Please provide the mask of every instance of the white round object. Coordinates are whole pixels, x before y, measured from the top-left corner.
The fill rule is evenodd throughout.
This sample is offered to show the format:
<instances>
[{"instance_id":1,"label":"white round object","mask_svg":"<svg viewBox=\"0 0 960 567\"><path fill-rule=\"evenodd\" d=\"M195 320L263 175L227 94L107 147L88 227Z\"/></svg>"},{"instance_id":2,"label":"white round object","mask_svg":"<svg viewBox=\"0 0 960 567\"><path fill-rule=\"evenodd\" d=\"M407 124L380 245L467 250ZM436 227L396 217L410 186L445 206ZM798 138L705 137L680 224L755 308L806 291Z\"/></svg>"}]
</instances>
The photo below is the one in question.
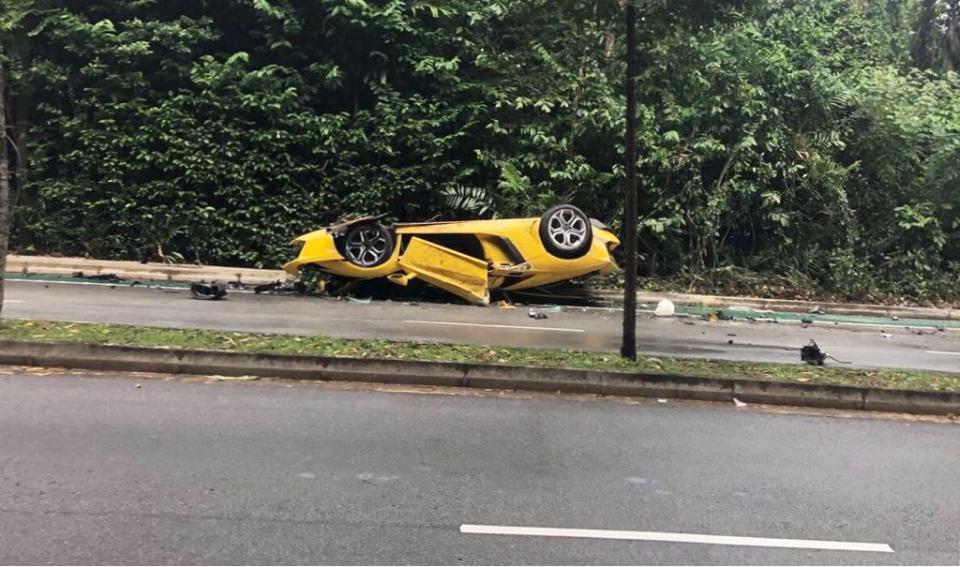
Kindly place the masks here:
<instances>
[{"instance_id":1,"label":"white round object","mask_svg":"<svg viewBox=\"0 0 960 567\"><path fill-rule=\"evenodd\" d=\"M670 317L674 316L675 312L675 307L673 302L667 299L662 299L658 304L655 310L655 315L659 317Z\"/></svg>"}]
</instances>

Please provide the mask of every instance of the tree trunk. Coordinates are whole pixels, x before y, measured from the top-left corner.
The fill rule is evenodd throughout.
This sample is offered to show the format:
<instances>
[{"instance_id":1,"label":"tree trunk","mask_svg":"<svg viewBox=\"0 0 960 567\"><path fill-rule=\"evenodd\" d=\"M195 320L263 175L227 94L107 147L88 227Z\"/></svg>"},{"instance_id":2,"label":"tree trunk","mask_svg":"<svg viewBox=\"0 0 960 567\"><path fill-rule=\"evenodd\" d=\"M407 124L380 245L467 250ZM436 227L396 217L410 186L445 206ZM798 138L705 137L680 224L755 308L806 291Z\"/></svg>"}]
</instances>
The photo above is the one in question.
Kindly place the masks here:
<instances>
[{"instance_id":1,"label":"tree trunk","mask_svg":"<svg viewBox=\"0 0 960 567\"><path fill-rule=\"evenodd\" d=\"M6 267L6 263L9 241L11 214L9 177L8 172L6 114L5 106L6 98L5 70L3 64L3 44L0 40L0 315L2 313Z\"/></svg>"},{"instance_id":2,"label":"tree trunk","mask_svg":"<svg viewBox=\"0 0 960 567\"><path fill-rule=\"evenodd\" d=\"M946 16L944 46L945 69L951 71L957 71L960 67L960 0L950 0L946 6Z\"/></svg>"},{"instance_id":3,"label":"tree trunk","mask_svg":"<svg viewBox=\"0 0 960 567\"><path fill-rule=\"evenodd\" d=\"M16 181L11 188L12 193L10 210L11 218L11 226L15 223L14 212L22 201L27 198L26 189L28 182L28 168L29 164L28 141L30 109L32 105L33 89L31 81L25 80L18 90L16 98L11 98L12 108L8 109L13 119L12 129L13 133L13 142L16 148L16 157L15 168L11 172ZM21 29L15 38L16 48L16 57L24 69L29 68L31 63L31 40L26 29ZM14 168L8 161L8 168Z\"/></svg>"},{"instance_id":4,"label":"tree trunk","mask_svg":"<svg viewBox=\"0 0 960 567\"><path fill-rule=\"evenodd\" d=\"M911 56L914 66L921 69L927 69L933 67L935 63L933 55L934 49L933 45L937 3L938 0L922 0L917 23L914 31L911 49Z\"/></svg>"}]
</instances>

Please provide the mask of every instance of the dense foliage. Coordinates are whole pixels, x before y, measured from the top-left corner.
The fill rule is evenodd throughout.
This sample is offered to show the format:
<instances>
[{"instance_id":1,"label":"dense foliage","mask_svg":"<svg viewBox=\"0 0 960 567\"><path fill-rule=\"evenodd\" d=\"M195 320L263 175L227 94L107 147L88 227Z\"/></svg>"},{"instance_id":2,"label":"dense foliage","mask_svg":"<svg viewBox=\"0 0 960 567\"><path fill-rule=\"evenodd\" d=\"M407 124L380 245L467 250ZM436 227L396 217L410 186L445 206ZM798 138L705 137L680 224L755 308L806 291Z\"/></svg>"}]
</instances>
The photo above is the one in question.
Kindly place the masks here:
<instances>
[{"instance_id":1,"label":"dense foliage","mask_svg":"<svg viewBox=\"0 0 960 567\"><path fill-rule=\"evenodd\" d=\"M287 258L289 237L347 214L386 212L405 221L447 216L538 214L555 201L570 201L618 227L622 200L623 50L621 2L609 0L3 0L4 38L11 78L8 95L16 176L14 245L21 251L129 258L160 254L211 263L275 266ZM960 59L960 3L956 0L649 0L641 3L640 152L642 268L644 275L697 277L727 269L776 274L848 297L899 295L923 300L958 296L960 203L960 83L954 71Z\"/></svg>"}]
</instances>

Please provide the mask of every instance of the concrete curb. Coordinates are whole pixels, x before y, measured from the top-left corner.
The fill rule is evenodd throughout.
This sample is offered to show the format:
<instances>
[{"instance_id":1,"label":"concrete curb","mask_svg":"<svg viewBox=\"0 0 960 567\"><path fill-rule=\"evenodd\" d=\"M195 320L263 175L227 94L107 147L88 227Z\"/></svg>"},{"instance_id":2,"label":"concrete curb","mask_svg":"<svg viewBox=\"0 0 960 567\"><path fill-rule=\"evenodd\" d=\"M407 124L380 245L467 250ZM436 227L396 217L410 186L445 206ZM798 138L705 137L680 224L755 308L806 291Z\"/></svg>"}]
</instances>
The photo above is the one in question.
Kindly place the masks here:
<instances>
[{"instance_id":1,"label":"concrete curb","mask_svg":"<svg viewBox=\"0 0 960 567\"><path fill-rule=\"evenodd\" d=\"M246 376L297 379L447 386L701 400L731 402L734 398L751 403L944 415L960 413L960 394L838 386L723 379L689 376L595 371L578 369L529 367L461 363L355 358L118 346L78 343L52 343L21 341L0 341L0 364L116 371L134 371L179 374Z\"/></svg>"},{"instance_id":2,"label":"concrete curb","mask_svg":"<svg viewBox=\"0 0 960 567\"><path fill-rule=\"evenodd\" d=\"M270 283L278 280L283 281L289 276L281 270L270 270L181 264L145 263L129 261L109 261L80 258L60 258L36 256L9 255L7 259L7 273L12 274L23 273L59 276L70 276L77 272L82 272L87 276L110 274L129 280L145 280L189 283L204 280L209 281L236 282L252 285Z\"/></svg>"}]
</instances>

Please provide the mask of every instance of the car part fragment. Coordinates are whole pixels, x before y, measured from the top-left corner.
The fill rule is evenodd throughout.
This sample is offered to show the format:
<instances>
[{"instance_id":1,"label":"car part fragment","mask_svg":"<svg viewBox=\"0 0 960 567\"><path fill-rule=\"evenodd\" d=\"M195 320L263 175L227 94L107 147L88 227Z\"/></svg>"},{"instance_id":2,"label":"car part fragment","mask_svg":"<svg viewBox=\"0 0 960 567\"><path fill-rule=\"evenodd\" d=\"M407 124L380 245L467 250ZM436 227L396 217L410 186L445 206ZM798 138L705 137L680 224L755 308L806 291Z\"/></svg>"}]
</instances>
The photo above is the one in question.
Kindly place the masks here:
<instances>
[{"instance_id":1,"label":"car part fragment","mask_svg":"<svg viewBox=\"0 0 960 567\"><path fill-rule=\"evenodd\" d=\"M826 353L821 350L817 343L812 339L809 344L802 347L801 350L801 361L812 365L823 366L827 357Z\"/></svg>"},{"instance_id":2,"label":"car part fragment","mask_svg":"<svg viewBox=\"0 0 960 567\"><path fill-rule=\"evenodd\" d=\"M190 290L195 299L208 300L217 300L221 299L227 295L227 288L222 284L214 282L209 284L202 282L197 283L191 283Z\"/></svg>"},{"instance_id":3,"label":"car part fragment","mask_svg":"<svg viewBox=\"0 0 960 567\"><path fill-rule=\"evenodd\" d=\"M839 360L823 351L815 341L811 339L809 344L802 347L801 350L801 361L812 365L823 366L826 359L830 359L841 364L851 364L851 362Z\"/></svg>"},{"instance_id":4,"label":"car part fragment","mask_svg":"<svg viewBox=\"0 0 960 567\"><path fill-rule=\"evenodd\" d=\"M487 271L487 263L464 254L417 237L412 237L399 263L405 271L433 285L473 302L485 305L489 303L489 295Z\"/></svg>"}]
</instances>

